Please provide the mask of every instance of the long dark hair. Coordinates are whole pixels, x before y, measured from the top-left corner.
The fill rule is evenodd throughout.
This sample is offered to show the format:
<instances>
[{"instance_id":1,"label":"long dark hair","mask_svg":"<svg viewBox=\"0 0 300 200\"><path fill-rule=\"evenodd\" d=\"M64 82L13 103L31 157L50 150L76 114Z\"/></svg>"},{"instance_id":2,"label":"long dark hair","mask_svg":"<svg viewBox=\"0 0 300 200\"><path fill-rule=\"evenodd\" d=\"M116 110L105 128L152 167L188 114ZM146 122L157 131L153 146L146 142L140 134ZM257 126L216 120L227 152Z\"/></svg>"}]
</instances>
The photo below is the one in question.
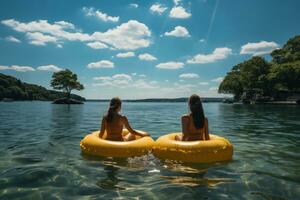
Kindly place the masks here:
<instances>
[{"instance_id":1,"label":"long dark hair","mask_svg":"<svg viewBox=\"0 0 300 200\"><path fill-rule=\"evenodd\" d=\"M120 98L116 97L112 98L110 101L109 108L105 117L106 117L107 122L110 123L113 119L114 115L116 114L116 110L120 107L121 107L121 105L122 103Z\"/></svg>"},{"instance_id":2,"label":"long dark hair","mask_svg":"<svg viewBox=\"0 0 300 200\"><path fill-rule=\"evenodd\" d=\"M193 118L194 126L199 129L202 128L203 128L205 119L204 113L201 100L199 96L195 94L191 95L188 101L190 110Z\"/></svg>"}]
</instances>

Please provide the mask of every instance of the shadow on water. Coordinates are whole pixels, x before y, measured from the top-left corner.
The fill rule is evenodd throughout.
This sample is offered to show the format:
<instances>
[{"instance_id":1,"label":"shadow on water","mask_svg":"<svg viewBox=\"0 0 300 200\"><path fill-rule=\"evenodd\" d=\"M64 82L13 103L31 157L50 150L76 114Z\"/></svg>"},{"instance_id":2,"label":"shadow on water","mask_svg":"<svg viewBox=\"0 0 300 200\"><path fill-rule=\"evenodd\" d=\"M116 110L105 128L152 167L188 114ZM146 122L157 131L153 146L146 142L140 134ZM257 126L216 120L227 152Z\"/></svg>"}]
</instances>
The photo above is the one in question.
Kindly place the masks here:
<instances>
[{"instance_id":1,"label":"shadow on water","mask_svg":"<svg viewBox=\"0 0 300 200\"><path fill-rule=\"evenodd\" d=\"M166 180L171 184L174 184L184 186L193 186L191 187L200 186L204 186L213 187L219 184L224 183L230 183L235 182L235 180L230 178L209 178L209 170L213 169L214 168L223 167L230 162L222 162L206 164L192 163L180 163L173 161L162 161L163 163L163 167L168 170L161 177L162 178Z\"/></svg>"}]
</instances>

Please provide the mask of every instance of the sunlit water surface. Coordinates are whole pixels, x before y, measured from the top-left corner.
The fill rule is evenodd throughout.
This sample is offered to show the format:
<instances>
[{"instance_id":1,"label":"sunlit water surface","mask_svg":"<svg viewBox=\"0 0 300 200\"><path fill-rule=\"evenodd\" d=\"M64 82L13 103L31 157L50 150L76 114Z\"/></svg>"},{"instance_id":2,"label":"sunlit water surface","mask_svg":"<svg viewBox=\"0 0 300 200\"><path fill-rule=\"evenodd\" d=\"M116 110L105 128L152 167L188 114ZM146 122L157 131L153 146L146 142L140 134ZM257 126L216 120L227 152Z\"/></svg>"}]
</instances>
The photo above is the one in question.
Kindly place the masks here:
<instances>
[{"instance_id":1,"label":"sunlit water surface","mask_svg":"<svg viewBox=\"0 0 300 200\"><path fill-rule=\"evenodd\" d=\"M86 156L81 153L79 145L80 140L87 134L99 128L99 121L106 109L108 103L92 102L87 102L83 105L54 105L49 102L0 102L0 199L172 199L300 199L300 107L292 106L229 105L217 103L210 103L204 104L205 113L209 120L210 131L230 140L234 146L234 156L231 162L206 165L196 164L182 164L169 161L160 161L151 154L139 158L123 159L101 158ZM167 133L180 131L180 116L188 111L186 103L128 103L124 102L122 111L129 119L134 128L147 131L155 139L162 135Z\"/></svg>"}]
</instances>

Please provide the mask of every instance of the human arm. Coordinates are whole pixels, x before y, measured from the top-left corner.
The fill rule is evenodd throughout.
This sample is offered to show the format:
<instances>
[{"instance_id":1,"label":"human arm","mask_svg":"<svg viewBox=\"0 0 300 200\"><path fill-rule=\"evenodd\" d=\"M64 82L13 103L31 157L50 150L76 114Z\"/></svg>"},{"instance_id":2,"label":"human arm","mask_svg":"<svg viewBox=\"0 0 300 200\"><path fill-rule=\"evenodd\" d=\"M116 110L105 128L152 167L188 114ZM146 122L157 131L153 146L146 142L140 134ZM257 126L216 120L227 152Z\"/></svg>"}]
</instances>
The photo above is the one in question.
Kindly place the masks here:
<instances>
[{"instance_id":1,"label":"human arm","mask_svg":"<svg viewBox=\"0 0 300 200\"><path fill-rule=\"evenodd\" d=\"M181 118L182 130L182 140L185 140L185 136L186 137L188 133L188 129L189 117L187 115L183 115Z\"/></svg>"},{"instance_id":2,"label":"human arm","mask_svg":"<svg viewBox=\"0 0 300 200\"><path fill-rule=\"evenodd\" d=\"M210 140L209 133L208 119L206 117L205 119L205 134L204 132L205 136L204 138L206 139L204 140Z\"/></svg>"},{"instance_id":3,"label":"human arm","mask_svg":"<svg viewBox=\"0 0 300 200\"><path fill-rule=\"evenodd\" d=\"M137 131L134 130L130 125L128 121L127 117L123 116L123 122L126 129L131 133L135 135L142 136L142 137L146 136L150 136L146 133L141 133Z\"/></svg>"},{"instance_id":4,"label":"human arm","mask_svg":"<svg viewBox=\"0 0 300 200\"><path fill-rule=\"evenodd\" d=\"M104 126L106 125L105 121L105 117L102 118L102 119L100 131L99 136L99 138L102 138L105 132L106 127Z\"/></svg>"}]
</instances>

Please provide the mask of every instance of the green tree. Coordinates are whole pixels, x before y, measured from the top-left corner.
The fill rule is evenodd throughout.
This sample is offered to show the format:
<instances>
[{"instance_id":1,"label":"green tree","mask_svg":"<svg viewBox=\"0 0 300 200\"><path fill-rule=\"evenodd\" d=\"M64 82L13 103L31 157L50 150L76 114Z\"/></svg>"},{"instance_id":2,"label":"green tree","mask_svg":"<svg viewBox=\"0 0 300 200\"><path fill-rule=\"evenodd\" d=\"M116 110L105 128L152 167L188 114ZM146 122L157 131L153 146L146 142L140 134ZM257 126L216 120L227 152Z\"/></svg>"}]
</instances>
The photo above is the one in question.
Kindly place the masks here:
<instances>
[{"instance_id":1,"label":"green tree","mask_svg":"<svg viewBox=\"0 0 300 200\"><path fill-rule=\"evenodd\" d=\"M274 90L279 91L283 91L281 90L288 91L300 91L300 61L296 62L280 64L273 64L270 73L269 73L267 78L269 79L273 86Z\"/></svg>"},{"instance_id":2,"label":"green tree","mask_svg":"<svg viewBox=\"0 0 300 200\"><path fill-rule=\"evenodd\" d=\"M242 84L241 77L238 71L234 71L234 70L228 73L227 74L224 79L221 83L219 87L219 88L218 92L221 93L234 94L234 99L239 100L239 99L243 92L243 88Z\"/></svg>"},{"instance_id":3,"label":"green tree","mask_svg":"<svg viewBox=\"0 0 300 200\"><path fill-rule=\"evenodd\" d=\"M234 94L235 99L239 99L244 91L252 91L252 94L259 90L266 94L270 94L271 88L267 76L270 70L270 66L268 62L266 62L262 57L255 56L248 60L241 63L237 65L232 68L231 72L227 73L227 74L222 82L219 87L219 93L227 93Z\"/></svg>"},{"instance_id":4,"label":"green tree","mask_svg":"<svg viewBox=\"0 0 300 200\"><path fill-rule=\"evenodd\" d=\"M283 48L275 50L271 53L272 58L273 58L272 62L279 64L290 62L299 61L300 59L300 35L298 36L296 36L288 40L288 41L283 47Z\"/></svg>"},{"instance_id":5,"label":"green tree","mask_svg":"<svg viewBox=\"0 0 300 200\"><path fill-rule=\"evenodd\" d=\"M51 86L55 89L59 90L63 90L67 95L67 98L70 99L72 89L73 90L83 90L84 88L84 87L77 79L77 75L70 71L71 70L66 69L58 72L53 73L51 82Z\"/></svg>"}]
</instances>

